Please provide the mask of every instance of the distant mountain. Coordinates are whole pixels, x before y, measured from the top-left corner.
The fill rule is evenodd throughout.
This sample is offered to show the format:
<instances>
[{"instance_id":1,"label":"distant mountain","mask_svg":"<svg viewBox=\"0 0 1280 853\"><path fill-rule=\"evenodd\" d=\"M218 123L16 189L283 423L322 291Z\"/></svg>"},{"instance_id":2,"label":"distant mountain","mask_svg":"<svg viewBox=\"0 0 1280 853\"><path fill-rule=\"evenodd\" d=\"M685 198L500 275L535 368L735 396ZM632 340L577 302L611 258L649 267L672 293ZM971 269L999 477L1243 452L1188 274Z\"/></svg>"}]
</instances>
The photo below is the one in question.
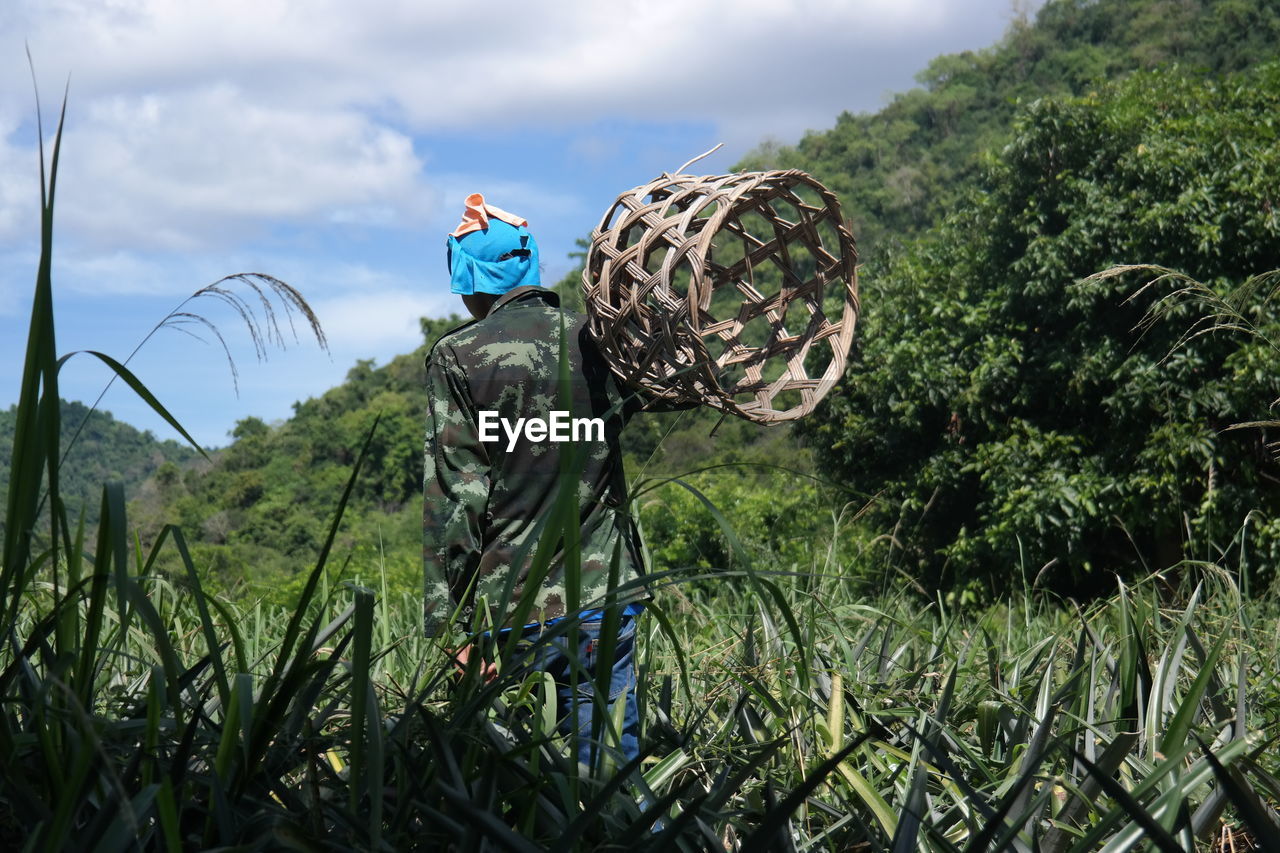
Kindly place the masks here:
<instances>
[{"instance_id":1,"label":"distant mountain","mask_svg":"<svg viewBox=\"0 0 1280 853\"><path fill-rule=\"evenodd\" d=\"M428 343L463 321L455 316L445 320L423 321L424 345L377 368L372 361L358 361L340 385L315 398L294 404L293 417L273 425L253 416L240 420L232 431L233 443L218 452L213 466L161 470L132 497L130 511L146 546L166 523L178 523L191 543L193 556L213 586L227 590L239 587L287 597L289 584L306 575L327 533L354 462L375 419L379 425L344 517L339 544L342 554L359 545L363 570L374 564L392 570L405 584L419 573L422 461L426 401L424 360Z\"/></svg>"},{"instance_id":2,"label":"distant mountain","mask_svg":"<svg viewBox=\"0 0 1280 853\"><path fill-rule=\"evenodd\" d=\"M185 466L200 458L192 448L172 440L159 440L149 431L141 431L101 410L91 412L87 405L75 401L62 401L62 429L60 443L65 459L60 469L61 491L73 524L83 508L88 524L97 523L103 484L112 481L122 482L128 496L164 465ZM0 413L0 495L7 495L17 410L16 405Z\"/></svg>"}]
</instances>

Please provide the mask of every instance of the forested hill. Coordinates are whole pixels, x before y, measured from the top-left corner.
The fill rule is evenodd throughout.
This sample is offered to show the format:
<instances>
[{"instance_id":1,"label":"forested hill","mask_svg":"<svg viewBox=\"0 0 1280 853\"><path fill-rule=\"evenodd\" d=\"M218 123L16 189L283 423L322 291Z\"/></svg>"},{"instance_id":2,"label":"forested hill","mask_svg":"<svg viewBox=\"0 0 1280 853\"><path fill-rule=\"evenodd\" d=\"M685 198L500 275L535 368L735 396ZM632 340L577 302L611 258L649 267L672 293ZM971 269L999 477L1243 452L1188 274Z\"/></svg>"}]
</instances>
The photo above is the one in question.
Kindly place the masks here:
<instances>
[{"instance_id":1,"label":"forested hill","mask_svg":"<svg viewBox=\"0 0 1280 853\"><path fill-rule=\"evenodd\" d=\"M423 374L427 344L463 321L455 315L446 320L422 320L424 345L377 368L369 361L359 361L349 372L345 382L318 397L294 404L294 416L274 427L253 416L237 423L231 445L218 452L213 469L168 470L151 480L131 504L131 513L147 537L154 538L165 523L178 523L192 541L196 562L208 570L212 584L287 598L290 585L317 555L361 447L376 419L378 425L344 520L340 549L360 548L362 566L385 566L401 583L419 585L422 455L426 398Z\"/></svg>"},{"instance_id":2,"label":"forested hill","mask_svg":"<svg viewBox=\"0 0 1280 853\"><path fill-rule=\"evenodd\" d=\"M149 431L141 431L112 417L111 413L101 410L91 413L84 403L63 401L61 419L62 427L61 446L66 458L60 470L61 492L73 522L83 506L88 524L98 520L103 483L111 481L123 482L127 494L133 493L165 464L185 465L200 457L191 447L172 440L159 440ZM17 407L0 412L0 494L7 494Z\"/></svg>"},{"instance_id":3,"label":"forested hill","mask_svg":"<svg viewBox=\"0 0 1280 853\"><path fill-rule=\"evenodd\" d=\"M811 169L872 210L867 221L902 239L893 251L873 252L863 292L868 304L854 361L828 403L800 426L828 474L878 495L862 519L873 530L911 531L881 550L880 557L925 590L943 589L962 602L1026 584L1080 597L1114 589L1116 573L1127 578L1193 558L1237 565L1246 586L1280 584L1280 467L1269 447L1276 424L1233 428L1274 418L1280 315L1270 272L1280 268L1280 38L1278 3L1210 2L1050 2L1032 29L1017 27L992 51L935 61L922 78L929 88L904 96L877 116L851 117L780 155L790 165ZM1088 279L1120 263L1156 265L1180 274L1156 281L1159 270ZM923 180L918 216L901 191Z\"/></svg>"},{"instance_id":4,"label":"forested hill","mask_svg":"<svg viewBox=\"0 0 1280 853\"><path fill-rule=\"evenodd\" d=\"M933 226L958 205L982 169L981 154L998 152L1009 140L1014 114L1031 101L1049 95L1084 94L1136 70L1176 65L1184 69L1217 74L1243 69L1280 55L1280 4L1273 0L1049 0L1031 22L1017 19L1001 42L984 50L938 57L916 76L922 87L900 94L876 114L841 114L832 129L808 134L794 147L763 146L739 165L744 168L801 168L815 175L839 195L846 215L852 218L864 259L885 243L902 243Z\"/></svg>"},{"instance_id":5,"label":"forested hill","mask_svg":"<svg viewBox=\"0 0 1280 853\"><path fill-rule=\"evenodd\" d=\"M634 477L666 434L644 474L673 474L722 463L760 463L691 478L737 526L745 547L782 568L805 567L814 557L813 543L838 535L823 560L878 583L908 579L920 590L947 589L966 601L1022 581L1063 588L1107 582L1101 569L1128 574L1187 556L1215 558L1251 507L1267 542L1280 549L1280 526L1261 484L1279 477L1256 435L1221 433L1223 425L1260 418L1278 393L1258 349L1219 337L1164 364L1180 330L1169 326L1134 346L1141 306L1120 307L1141 281L1114 279L1110 290L1078 290L1074 282L1115 262L1163 262L1225 287L1275 261L1280 232L1274 119L1279 73L1253 68L1277 57L1280 4L1219 0L1048 0L1033 22L1020 21L991 49L935 59L919 76L923 87L900 95L876 114L841 115L831 129L810 134L793 147L764 147L740 167L799 167L838 192L863 247L865 312L848 379L803 427L810 449L788 428L763 430L730 417L713 436L714 412L650 418L628 431ZM423 355L449 321L423 321L424 346L381 367L359 362L343 385L297 406L294 417L277 427L247 418L210 472L165 470L142 490L132 509L153 535L163 521L178 521L192 539L197 560L219 583L285 595L322 542L356 455L375 416L382 418L347 513L341 541L356 574L386 567L393 582L419 585ZM690 492L675 487L644 494L645 526L655 561L665 567L723 567L734 559L715 520ZM848 528L847 515L861 507L861 528ZM1252 319L1265 328L1272 315L1259 307ZM576 274L558 286L573 292Z\"/></svg>"}]
</instances>

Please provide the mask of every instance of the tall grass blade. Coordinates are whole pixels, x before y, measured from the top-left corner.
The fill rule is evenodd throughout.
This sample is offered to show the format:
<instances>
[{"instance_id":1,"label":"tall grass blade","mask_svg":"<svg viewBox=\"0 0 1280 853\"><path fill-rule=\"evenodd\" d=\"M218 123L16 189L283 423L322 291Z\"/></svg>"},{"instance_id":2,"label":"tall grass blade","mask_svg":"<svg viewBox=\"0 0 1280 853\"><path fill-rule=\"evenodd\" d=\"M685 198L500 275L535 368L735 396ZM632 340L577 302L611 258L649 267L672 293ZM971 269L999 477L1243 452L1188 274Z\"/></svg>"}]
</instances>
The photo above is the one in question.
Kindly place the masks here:
<instances>
[{"instance_id":1,"label":"tall grass blade","mask_svg":"<svg viewBox=\"0 0 1280 853\"><path fill-rule=\"evenodd\" d=\"M1166 755L1181 748L1192 726L1195 717L1199 710L1200 702L1206 688L1214 674L1214 668L1229 634L1224 632L1213 647L1164 733L1159 742L1159 751Z\"/></svg>"},{"instance_id":2,"label":"tall grass blade","mask_svg":"<svg viewBox=\"0 0 1280 853\"><path fill-rule=\"evenodd\" d=\"M1147 808L1137 800L1109 774L1077 752L1074 757L1084 766L1091 777L1095 779L1106 794L1116 801L1127 815L1131 816L1158 848L1166 853L1186 853L1178 843L1150 814Z\"/></svg>"},{"instance_id":3,"label":"tall grass blade","mask_svg":"<svg viewBox=\"0 0 1280 853\"><path fill-rule=\"evenodd\" d=\"M801 690L808 693L810 681L807 656L803 652L807 647L793 611L776 585L760 577L753 568L749 553L743 545L734 528L728 521L718 507L694 486L679 478L672 478L674 482L689 491L708 511L717 523L730 545L732 552L753 585L766 591L786 623L794 641L797 653L794 660Z\"/></svg>"},{"instance_id":4,"label":"tall grass blade","mask_svg":"<svg viewBox=\"0 0 1280 853\"><path fill-rule=\"evenodd\" d=\"M1264 809L1262 800L1235 769L1224 766L1198 735L1192 734L1204 752L1204 757L1211 767L1219 783L1239 812L1240 818L1259 841L1274 848L1280 837L1280 821L1274 809Z\"/></svg>"},{"instance_id":5,"label":"tall grass blade","mask_svg":"<svg viewBox=\"0 0 1280 853\"><path fill-rule=\"evenodd\" d=\"M210 611L210 602L204 590L181 529L174 525L165 525L152 548L143 570L144 574L151 571L166 537L171 537L186 575L199 618L209 657L214 671L220 702L225 708L230 700L230 687L222 651L224 645L219 639ZM225 623L233 638L237 661L237 671L243 672L248 669L243 653L234 619L229 619L223 614Z\"/></svg>"},{"instance_id":6,"label":"tall grass blade","mask_svg":"<svg viewBox=\"0 0 1280 853\"><path fill-rule=\"evenodd\" d=\"M294 655L302 624L323 574L341 522L381 418L377 416L370 427L339 501L315 566L310 574L288 623L271 672L261 690L261 698L256 707L249 758L237 782L236 794L242 793L244 784L260 764L284 714L293 697L292 690L297 689L303 677L306 663L312 653L311 647L319 628L318 622L313 624L300 650ZM286 686L293 689L282 690Z\"/></svg>"},{"instance_id":7,"label":"tall grass blade","mask_svg":"<svg viewBox=\"0 0 1280 853\"><path fill-rule=\"evenodd\" d=\"M72 357L82 353L96 357L104 363L162 418L171 426L207 461L211 461L206 452L142 382L124 365L109 356L97 351L86 350L70 352L57 360L57 367L60 371L63 364Z\"/></svg>"},{"instance_id":8,"label":"tall grass blade","mask_svg":"<svg viewBox=\"0 0 1280 853\"><path fill-rule=\"evenodd\" d=\"M37 125L41 178L41 244L27 345L15 423L6 511L3 563L0 567L0 594L5 600L4 620L0 624L0 633L6 634L15 626L20 600L18 583L29 563L32 539L37 522L42 469L47 473L50 494L58 494L57 466L60 416L56 361L56 347L51 279L53 220L57 167L66 109L65 96L57 127L49 171L45 170L43 126L37 92ZM56 566L57 529L55 521L50 540Z\"/></svg>"},{"instance_id":9,"label":"tall grass blade","mask_svg":"<svg viewBox=\"0 0 1280 853\"><path fill-rule=\"evenodd\" d=\"M371 685L371 651L374 601L371 591L359 587L355 590L354 637L351 669L350 768L348 783L349 807L353 814L357 811L361 798L368 792L376 796L377 787L370 778L366 758L367 743L366 724L370 709L369 696Z\"/></svg>"},{"instance_id":10,"label":"tall grass blade","mask_svg":"<svg viewBox=\"0 0 1280 853\"><path fill-rule=\"evenodd\" d=\"M790 817L806 799L840 763L862 745L870 733L863 733L837 753L822 762L794 789L779 803L765 814L759 824L742 846L741 853L765 853L772 850L779 833L787 824Z\"/></svg>"}]
</instances>

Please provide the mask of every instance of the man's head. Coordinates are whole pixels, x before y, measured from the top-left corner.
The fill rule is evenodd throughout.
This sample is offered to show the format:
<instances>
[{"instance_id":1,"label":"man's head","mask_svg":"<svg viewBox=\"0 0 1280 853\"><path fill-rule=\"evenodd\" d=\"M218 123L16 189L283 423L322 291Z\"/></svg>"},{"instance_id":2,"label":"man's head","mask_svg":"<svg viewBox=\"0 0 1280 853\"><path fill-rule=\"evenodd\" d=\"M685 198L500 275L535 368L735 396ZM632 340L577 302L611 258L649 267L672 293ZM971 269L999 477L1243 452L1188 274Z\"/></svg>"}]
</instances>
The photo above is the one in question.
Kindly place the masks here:
<instances>
[{"instance_id":1,"label":"man's head","mask_svg":"<svg viewBox=\"0 0 1280 853\"><path fill-rule=\"evenodd\" d=\"M497 297L516 287L540 284L537 244L527 230L527 220L485 203L482 194L476 193L468 196L462 222L449 236L447 242L447 259L451 280L451 291L462 296L464 304L472 315L478 318L488 313Z\"/></svg>"}]
</instances>

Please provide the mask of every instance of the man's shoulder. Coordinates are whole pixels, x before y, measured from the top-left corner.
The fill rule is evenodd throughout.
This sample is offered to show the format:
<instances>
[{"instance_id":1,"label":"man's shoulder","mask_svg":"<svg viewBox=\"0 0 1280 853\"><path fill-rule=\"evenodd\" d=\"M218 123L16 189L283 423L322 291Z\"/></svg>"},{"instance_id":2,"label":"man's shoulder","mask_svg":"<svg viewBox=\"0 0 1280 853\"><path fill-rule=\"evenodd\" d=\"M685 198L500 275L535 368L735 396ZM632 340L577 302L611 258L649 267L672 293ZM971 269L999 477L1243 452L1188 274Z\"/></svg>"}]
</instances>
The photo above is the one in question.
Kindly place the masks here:
<instances>
[{"instance_id":1,"label":"man's shoulder","mask_svg":"<svg viewBox=\"0 0 1280 853\"><path fill-rule=\"evenodd\" d=\"M562 310L557 306L545 302L506 307L495 311L477 321L449 341L452 346L507 344L554 342L559 333ZM566 309L563 313L564 329L569 330L578 329L586 323L586 317Z\"/></svg>"},{"instance_id":2,"label":"man's shoulder","mask_svg":"<svg viewBox=\"0 0 1280 853\"><path fill-rule=\"evenodd\" d=\"M434 345L427 361L451 361L464 370L483 365L531 369L558 362L558 343L562 316L572 358L583 342L581 338L587 319L585 315L569 310L563 310L551 302L529 300L522 303L502 306L480 319L472 321L446 333Z\"/></svg>"}]
</instances>

